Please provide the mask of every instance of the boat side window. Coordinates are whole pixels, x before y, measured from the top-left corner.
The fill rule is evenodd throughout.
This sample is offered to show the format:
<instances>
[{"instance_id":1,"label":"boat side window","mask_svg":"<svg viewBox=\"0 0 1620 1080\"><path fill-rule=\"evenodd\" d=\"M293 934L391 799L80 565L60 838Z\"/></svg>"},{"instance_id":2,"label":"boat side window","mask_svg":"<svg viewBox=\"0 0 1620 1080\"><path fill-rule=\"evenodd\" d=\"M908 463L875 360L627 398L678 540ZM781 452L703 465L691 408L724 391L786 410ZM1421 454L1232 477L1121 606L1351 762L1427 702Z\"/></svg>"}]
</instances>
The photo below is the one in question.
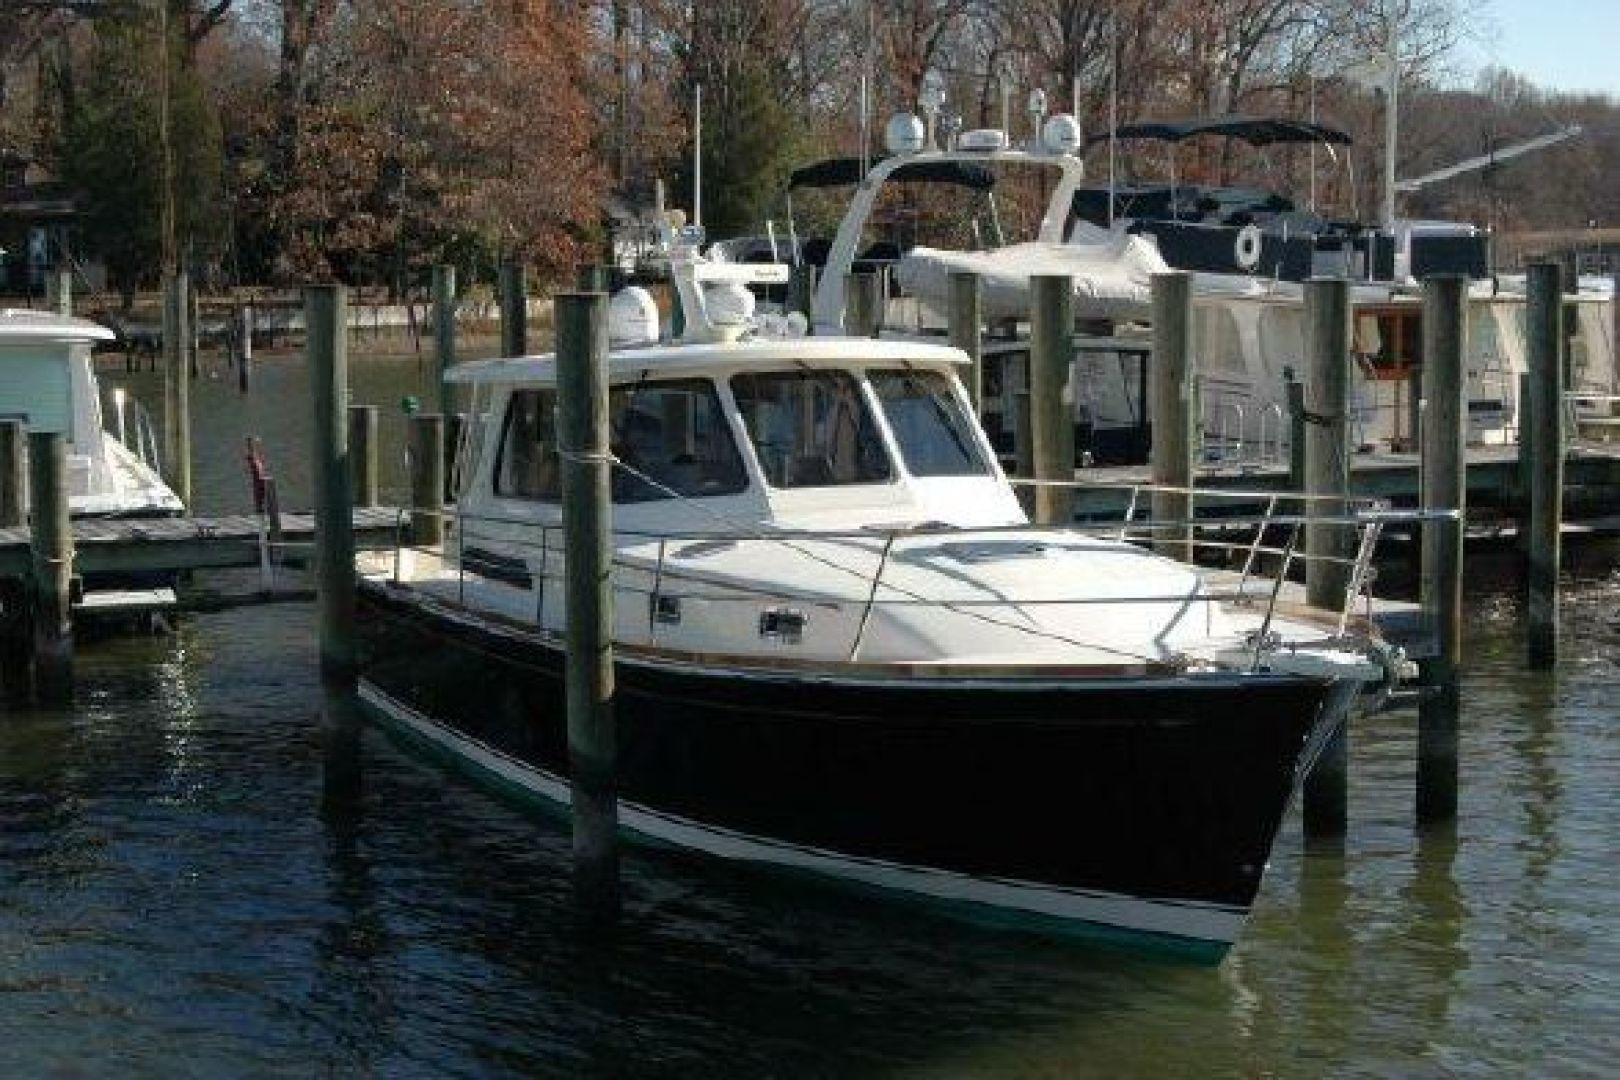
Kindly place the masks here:
<instances>
[{"instance_id":1,"label":"boat side window","mask_svg":"<svg viewBox=\"0 0 1620 1080\"><path fill-rule=\"evenodd\" d=\"M702 378L638 383L612 387L609 398L610 448L617 458L636 472L616 467L612 474L613 501L626 504L678 496L691 498L735 494L747 489L747 475L713 383Z\"/></svg>"},{"instance_id":2,"label":"boat side window","mask_svg":"<svg viewBox=\"0 0 1620 1080\"><path fill-rule=\"evenodd\" d=\"M508 497L552 501L561 500L561 486L555 411L556 393L552 390L518 390L511 394L504 422L494 481L495 494Z\"/></svg>"},{"instance_id":3,"label":"boat side window","mask_svg":"<svg viewBox=\"0 0 1620 1080\"><path fill-rule=\"evenodd\" d=\"M789 372L752 372L735 374L730 381L731 391L768 483L775 488L821 487L888 481L893 469L857 381L845 371L804 370Z\"/></svg>"},{"instance_id":4,"label":"boat side window","mask_svg":"<svg viewBox=\"0 0 1620 1080\"><path fill-rule=\"evenodd\" d=\"M871 370L867 373L897 443L906 468L916 477L963 476L987 476L989 467L981 451L971 422L953 391L950 381L937 371L899 370Z\"/></svg>"}]
</instances>

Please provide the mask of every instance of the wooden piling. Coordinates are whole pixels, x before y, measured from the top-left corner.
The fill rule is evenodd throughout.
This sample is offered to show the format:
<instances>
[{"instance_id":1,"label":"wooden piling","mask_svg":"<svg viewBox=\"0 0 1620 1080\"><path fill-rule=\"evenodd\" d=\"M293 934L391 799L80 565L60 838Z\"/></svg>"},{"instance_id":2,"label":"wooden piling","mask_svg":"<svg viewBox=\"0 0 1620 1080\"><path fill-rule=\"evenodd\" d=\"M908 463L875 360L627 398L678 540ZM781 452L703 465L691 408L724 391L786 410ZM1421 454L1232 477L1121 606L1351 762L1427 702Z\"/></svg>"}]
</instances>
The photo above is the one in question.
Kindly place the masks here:
<instances>
[{"instance_id":1,"label":"wooden piling","mask_svg":"<svg viewBox=\"0 0 1620 1080\"><path fill-rule=\"evenodd\" d=\"M508 261L501 264L500 272L500 305L501 351L503 356L509 357L524 356L528 351L527 289L525 267L521 262Z\"/></svg>"},{"instance_id":2,"label":"wooden piling","mask_svg":"<svg viewBox=\"0 0 1620 1080\"><path fill-rule=\"evenodd\" d=\"M881 295L881 276L871 272L856 272L846 276L846 306L845 325L846 335L857 337L880 337L883 318L883 299Z\"/></svg>"},{"instance_id":3,"label":"wooden piling","mask_svg":"<svg viewBox=\"0 0 1620 1080\"><path fill-rule=\"evenodd\" d=\"M1349 383L1351 362L1349 284L1343 278L1311 278L1304 285L1306 366L1303 417L1305 421L1304 490L1310 495L1345 496L1349 491L1350 464ZM1348 724L1337 730L1305 780L1303 795L1303 824L1307 837L1335 837L1343 835L1347 824ZM1318 524L1306 526L1306 600L1312 606L1337 612L1344 606L1350 577L1348 565L1323 560L1349 557L1354 533L1343 526ZM1341 498L1308 500L1304 508L1310 516L1343 516L1348 509Z\"/></svg>"},{"instance_id":4,"label":"wooden piling","mask_svg":"<svg viewBox=\"0 0 1620 1080\"><path fill-rule=\"evenodd\" d=\"M1075 464L1074 437L1072 278L1061 275L1035 275L1031 277L1032 295L1030 334L1029 436L1034 479L1073 484ZM1045 525L1068 524L1072 519L1073 487L1042 487L1034 489L1035 523Z\"/></svg>"},{"instance_id":5,"label":"wooden piling","mask_svg":"<svg viewBox=\"0 0 1620 1080\"><path fill-rule=\"evenodd\" d=\"M65 436L59 432L29 432L28 439L32 568L33 698L36 704L55 707L68 704L72 697L73 645L71 607L74 549L69 513Z\"/></svg>"},{"instance_id":6,"label":"wooden piling","mask_svg":"<svg viewBox=\"0 0 1620 1080\"><path fill-rule=\"evenodd\" d=\"M456 362L456 274L454 265L433 265L431 276L437 385L441 413L451 410L451 389L445 381L445 375Z\"/></svg>"},{"instance_id":7,"label":"wooden piling","mask_svg":"<svg viewBox=\"0 0 1620 1080\"><path fill-rule=\"evenodd\" d=\"M576 887L583 909L594 922L618 907L616 743L612 638L613 615L608 404L606 303L600 294L576 293L557 296L555 311L558 370L558 416L566 542L566 696L573 821L573 851Z\"/></svg>"},{"instance_id":8,"label":"wooden piling","mask_svg":"<svg viewBox=\"0 0 1620 1080\"><path fill-rule=\"evenodd\" d=\"M169 485L183 503L189 506L191 499L191 430L189 410L190 370L188 355L191 335L189 325L189 282L186 273L166 275L163 285L163 316L162 337L165 401L164 424L164 460L167 467Z\"/></svg>"},{"instance_id":9,"label":"wooden piling","mask_svg":"<svg viewBox=\"0 0 1620 1080\"><path fill-rule=\"evenodd\" d=\"M237 350L237 372L239 393L248 394L251 388L254 321L252 305L242 305L237 308L235 315Z\"/></svg>"},{"instance_id":10,"label":"wooden piling","mask_svg":"<svg viewBox=\"0 0 1620 1080\"><path fill-rule=\"evenodd\" d=\"M1463 532L1461 514L1465 509L1465 439L1467 419L1464 377L1467 279L1461 275L1438 275L1424 281L1421 476L1421 506L1426 511L1458 511L1459 519L1427 521L1422 524L1421 602L1425 616L1433 626L1436 655L1420 661L1421 685L1417 747L1416 816L1421 823L1454 819L1457 810L1459 714L1458 673L1461 659Z\"/></svg>"},{"instance_id":11,"label":"wooden piling","mask_svg":"<svg viewBox=\"0 0 1620 1080\"><path fill-rule=\"evenodd\" d=\"M1290 428L1288 468L1289 472L1289 491L1303 492L1305 483L1305 447L1306 441L1305 390L1303 381L1290 377L1285 384L1285 390Z\"/></svg>"},{"instance_id":12,"label":"wooden piling","mask_svg":"<svg viewBox=\"0 0 1620 1080\"><path fill-rule=\"evenodd\" d=\"M0 527L13 527L23 525L26 520L26 496L28 481L26 466L27 435L25 422L15 419L0 419Z\"/></svg>"},{"instance_id":13,"label":"wooden piling","mask_svg":"<svg viewBox=\"0 0 1620 1080\"><path fill-rule=\"evenodd\" d=\"M983 332L982 295L979 275L972 272L954 271L950 273L949 334L950 343L968 354L972 362L964 380L976 415L982 407L983 375L982 336Z\"/></svg>"},{"instance_id":14,"label":"wooden piling","mask_svg":"<svg viewBox=\"0 0 1620 1080\"><path fill-rule=\"evenodd\" d=\"M374 406L350 405L348 409L348 442L351 492L355 507L376 507L379 501L378 462L378 409Z\"/></svg>"},{"instance_id":15,"label":"wooden piling","mask_svg":"<svg viewBox=\"0 0 1620 1080\"><path fill-rule=\"evenodd\" d=\"M63 316L71 316L73 312L73 278L71 270L61 269L54 269L46 276L47 296L47 306L50 311Z\"/></svg>"},{"instance_id":16,"label":"wooden piling","mask_svg":"<svg viewBox=\"0 0 1620 1080\"><path fill-rule=\"evenodd\" d=\"M317 580L320 666L323 677L332 683L348 683L356 675L355 605L355 550L346 410L348 393L346 289L338 284L307 287L304 293L305 321L312 386L316 536L315 574Z\"/></svg>"},{"instance_id":17,"label":"wooden piling","mask_svg":"<svg viewBox=\"0 0 1620 1080\"><path fill-rule=\"evenodd\" d=\"M1550 669L1556 664L1558 653L1560 542L1564 472L1564 391L1561 277L1558 263L1542 262L1528 266L1526 325L1530 415L1528 456L1530 497L1530 518L1528 534L1528 660L1533 669Z\"/></svg>"},{"instance_id":18,"label":"wooden piling","mask_svg":"<svg viewBox=\"0 0 1620 1080\"><path fill-rule=\"evenodd\" d=\"M443 510L445 503L445 454L444 417L437 414L416 414L409 419L409 443L411 530L412 544L429 548L443 541Z\"/></svg>"},{"instance_id":19,"label":"wooden piling","mask_svg":"<svg viewBox=\"0 0 1620 1080\"><path fill-rule=\"evenodd\" d=\"M1152 347L1149 376L1150 386L1149 416L1151 428L1150 459L1150 482L1157 486L1190 490L1194 483L1195 412L1191 344L1192 318L1190 273L1179 271L1152 275L1151 303ZM1193 511L1193 498L1186 491L1156 491L1150 496L1153 520L1190 522ZM1155 551L1189 562L1193 557L1191 527L1153 530Z\"/></svg>"}]
</instances>

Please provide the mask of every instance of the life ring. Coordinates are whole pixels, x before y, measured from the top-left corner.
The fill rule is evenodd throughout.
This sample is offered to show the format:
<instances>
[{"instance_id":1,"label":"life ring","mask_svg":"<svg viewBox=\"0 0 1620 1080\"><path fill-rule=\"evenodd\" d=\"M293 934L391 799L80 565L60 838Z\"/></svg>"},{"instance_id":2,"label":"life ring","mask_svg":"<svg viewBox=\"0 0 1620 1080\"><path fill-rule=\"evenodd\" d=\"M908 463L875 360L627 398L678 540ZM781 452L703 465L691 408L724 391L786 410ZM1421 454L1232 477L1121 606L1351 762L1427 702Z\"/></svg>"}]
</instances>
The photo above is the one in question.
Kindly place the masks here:
<instances>
[{"instance_id":1,"label":"life ring","mask_svg":"<svg viewBox=\"0 0 1620 1080\"><path fill-rule=\"evenodd\" d=\"M1244 270L1252 270L1258 265L1262 252L1262 234L1257 226L1250 224L1239 229L1234 246L1234 255L1237 265Z\"/></svg>"}]
</instances>

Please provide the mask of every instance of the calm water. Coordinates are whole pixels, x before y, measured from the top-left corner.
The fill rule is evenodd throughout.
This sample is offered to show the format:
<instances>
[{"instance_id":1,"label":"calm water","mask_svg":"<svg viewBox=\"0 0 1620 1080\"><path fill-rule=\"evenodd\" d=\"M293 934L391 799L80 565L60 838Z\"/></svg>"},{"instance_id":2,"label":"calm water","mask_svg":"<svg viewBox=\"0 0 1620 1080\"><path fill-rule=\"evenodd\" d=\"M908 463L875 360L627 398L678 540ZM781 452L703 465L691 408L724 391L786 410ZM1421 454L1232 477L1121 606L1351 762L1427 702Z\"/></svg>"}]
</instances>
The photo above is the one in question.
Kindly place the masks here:
<instances>
[{"instance_id":1,"label":"calm water","mask_svg":"<svg viewBox=\"0 0 1620 1080\"><path fill-rule=\"evenodd\" d=\"M1620 1043L1620 638L1607 624L1620 606L1620 573L1582 568L1566 589L1566 656L1556 675L1528 675L1518 668L1520 607L1511 579L1474 571L1461 817L1457 829L1419 833L1410 825L1414 716L1391 713L1356 729L1350 836L1343 850L1306 848L1295 815L1278 843L1253 923L1220 969L968 928L872 901L735 872L672 855L627 853L625 919L612 942L586 943L571 918L566 828L525 816L399 751L321 695L314 677L311 611L297 604L192 618L174 637L108 642L82 649L75 711L0 716L0 1076L368 1073L392 1075L1485 1075L1507 1071L1612 1076ZM200 503L211 510L246 504L235 440L246 430L266 435L272 463L300 504L307 411L294 365L265 363L245 405L223 384L198 389ZM384 481L398 487L397 399L422 389L414 364L358 364L357 396L386 407Z\"/></svg>"}]
</instances>

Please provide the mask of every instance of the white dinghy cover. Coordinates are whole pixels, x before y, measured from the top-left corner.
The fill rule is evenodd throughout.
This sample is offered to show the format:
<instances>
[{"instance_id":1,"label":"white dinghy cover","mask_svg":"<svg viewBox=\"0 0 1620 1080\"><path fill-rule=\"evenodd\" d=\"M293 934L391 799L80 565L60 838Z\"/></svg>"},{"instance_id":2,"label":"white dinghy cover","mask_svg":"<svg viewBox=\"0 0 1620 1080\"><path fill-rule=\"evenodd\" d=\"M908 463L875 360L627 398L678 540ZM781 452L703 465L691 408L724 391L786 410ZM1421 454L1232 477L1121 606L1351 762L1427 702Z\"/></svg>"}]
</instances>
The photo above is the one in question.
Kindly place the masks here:
<instances>
[{"instance_id":1,"label":"white dinghy cover","mask_svg":"<svg viewBox=\"0 0 1620 1080\"><path fill-rule=\"evenodd\" d=\"M1141 237L1122 234L1094 242L1070 243L1027 242L981 253L916 247L900 260L896 272L900 287L938 311L948 311L950 274L954 271L970 271L980 275L984 316L991 320L1027 316L1030 308L1030 278L1035 275L1069 275L1074 281L1074 316L1080 318L1127 320L1147 318L1150 310L1152 274L1170 270L1151 241Z\"/></svg>"}]
</instances>

